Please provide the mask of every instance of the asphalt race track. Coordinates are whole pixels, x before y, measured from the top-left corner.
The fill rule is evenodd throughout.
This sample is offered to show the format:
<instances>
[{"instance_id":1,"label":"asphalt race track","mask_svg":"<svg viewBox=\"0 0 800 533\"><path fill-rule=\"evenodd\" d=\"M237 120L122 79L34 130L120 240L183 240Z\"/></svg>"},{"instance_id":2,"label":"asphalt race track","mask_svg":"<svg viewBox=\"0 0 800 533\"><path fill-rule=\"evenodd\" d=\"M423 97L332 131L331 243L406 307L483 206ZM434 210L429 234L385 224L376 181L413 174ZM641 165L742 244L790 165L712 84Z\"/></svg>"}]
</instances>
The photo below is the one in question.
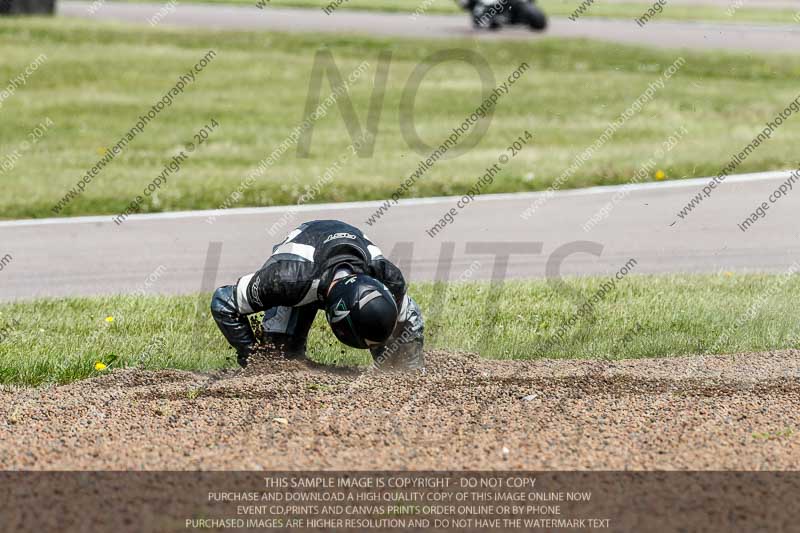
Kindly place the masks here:
<instances>
[{"instance_id":1,"label":"asphalt race track","mask_svg":"<svg viewBox=\"0 0 800 533\"><path fill-rule=\"evenodd\" d=\"M545 277L549 260L553 265L564 255L560 275L597 275L614 273L631 258L638 260L634 273L786 271L800 256L800 225L797 221L800 191L787 194L745 233L736 227L789 176L789 171L731 177L683 221L676 214L703 187L705 179L673 181L632 186L602 187L558 192L526 220L520 215L544 193L489 195L480 197L457 214L455 220L433 238L426 233L457 202L457 198L414 199L401 202L371 228L364 222L382 202L295 206L294 216L287 207L230 209L226 211L183 212L133 216L117 227L110 216L0 222L0 242L13 259L0 274L1 300L29 299L34 297L126 293L144 289L149 293L191 293L216 287L257 269L270 253L271 246L303 220L337 218L358 225L414 280L435 279L442 252L454 247L449 279L457 279L467 270L473 279L491 279L495 262L491 247L503 243L521 243L526 252L509 256L507 278ZM606 217L587 233L582 226L615 196L622 197ZM280 220L286 221L272 238L267 230ZM570 254L556 252L567 244L575 252ZM144 286L148 277L158 279Z\"/></svg>"},{"instance_id":2,"label":"asphalt race track","mask_svg":"<svg viewBox=\"0 0 800 533\"><path fill-rule=\"evenodd\" d=\"M329 15L318 9L267 8L262 10L246 6L201 5L180 3L159 25L227 29L366 34L389 37L430 38L478 37L489 39L529 39L541 37L525 29L505 29L500 32L477 32L473 30L466 14L440 15L427 15L414 19L403 13L364 12L341 10ZM564 18L552 18L546 36L583 38L665 48L725 49L743 51L793 53L800 49L800 26L717 23L673 22L651 21L643 29L632 20L595 19L587 17L574 21ZM117 20L143 24L162 8L162 4L120 3L106 3L92 15L89 11L90 2L59 1L57 10L61 16L92 18L100 20Z\"/></svg>"},{"instance_id":3,"label":"asphalt race track","mask_svg":"<svg viewBox=\"0 0 800 533\"><path fill-rule=\"evenodd\" d=\"M229 283L261 266L273 244L295 225L309 219L338 218L362 227L413 280L457 279L468 270L472 279L543 277L564 256L559 275L610 275L632 258L638 261L635 273L784 271L800 257L800 228L796 216L800 193L788 194L745 234L737 227L790 173L780 172L730 178L684 221L676 214L703 187L707 179L673 181L630 188L612 187L559 192L528 220L520 216L542 193L483 196L459 213L453 222L432 239L425 232L456 204L457 198L416 199L402 202L371 227L364 222L382 202L235 209L220 212L184 212L130 217L121 227L111 222L111 216L0 222L1 251L14 257L0 274L0 301L56 296L128 293L140 290L157 293L191 293ZM329 17L320 10L181 4L161 23L178 26L236 29L363 33L395 37L426 37L539 38L526 30L474 33L465 15L429 15L412 20L407 14L339 11ZM576 22L556 18L546 35L590 38L665 47L721 48L792 53L800 49L800 28L735 24L651 22L644 31L631 21L584 18ZM58 2L60 15L145 23L162 4L106 3L91 16L88 2ZM525 252L510 255L506 272L487 248L498 243L524 243ZM588 232L582 229L587 220L616 196L624 197L598 225ZM267 230L282 219L287 224L272 236ZM452 262L443 259L452 245Z\"/></svg>"}]
</instances>

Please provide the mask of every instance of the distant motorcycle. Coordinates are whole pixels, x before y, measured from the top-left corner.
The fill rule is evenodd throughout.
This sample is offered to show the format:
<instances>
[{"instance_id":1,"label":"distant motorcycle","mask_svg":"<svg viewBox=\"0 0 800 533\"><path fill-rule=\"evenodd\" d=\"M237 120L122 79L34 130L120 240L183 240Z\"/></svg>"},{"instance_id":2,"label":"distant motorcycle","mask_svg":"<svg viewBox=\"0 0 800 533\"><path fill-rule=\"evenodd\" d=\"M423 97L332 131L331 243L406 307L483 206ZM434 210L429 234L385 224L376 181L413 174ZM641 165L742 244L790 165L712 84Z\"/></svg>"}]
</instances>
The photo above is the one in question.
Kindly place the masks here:
<instances>
[{"instance_id":1,"label":"distant motorcycle","mask_svg":"<svg viewBox=\"0 0 800 533\"><path fill-rule=\"evenodd\" d=\"M547 27L547 19L543 11L530 0L457 0L460 6L471 14L474 27L482 29L499 29L505 25L523 24L529 26L532 30L541 31Z\"/></svg>"}]
</instances>

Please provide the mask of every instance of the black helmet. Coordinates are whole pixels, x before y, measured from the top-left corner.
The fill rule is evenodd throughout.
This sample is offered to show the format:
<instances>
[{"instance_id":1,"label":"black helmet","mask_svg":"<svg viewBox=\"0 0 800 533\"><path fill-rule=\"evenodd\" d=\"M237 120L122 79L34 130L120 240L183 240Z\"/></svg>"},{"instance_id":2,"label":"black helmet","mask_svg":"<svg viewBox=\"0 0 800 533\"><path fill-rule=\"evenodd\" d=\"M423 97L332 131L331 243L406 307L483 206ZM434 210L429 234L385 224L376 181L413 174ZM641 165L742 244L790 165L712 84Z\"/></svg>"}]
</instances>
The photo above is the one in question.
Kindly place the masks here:
<instances>
[{"instance_id":1,"label":"black helmet","mask_svg":"<svg viewBox=\"0 0 800 533\"><path fill-rule=\"evenodd\" d=\"M385 285L372 277L362 274L355 274L338 280L330 291L325 301L326 317L336 337L343 343L349 346L362 349L381 344L387 340L394 329L398 314L397 306L391 293Z\"/></svg>"}]
</instances>

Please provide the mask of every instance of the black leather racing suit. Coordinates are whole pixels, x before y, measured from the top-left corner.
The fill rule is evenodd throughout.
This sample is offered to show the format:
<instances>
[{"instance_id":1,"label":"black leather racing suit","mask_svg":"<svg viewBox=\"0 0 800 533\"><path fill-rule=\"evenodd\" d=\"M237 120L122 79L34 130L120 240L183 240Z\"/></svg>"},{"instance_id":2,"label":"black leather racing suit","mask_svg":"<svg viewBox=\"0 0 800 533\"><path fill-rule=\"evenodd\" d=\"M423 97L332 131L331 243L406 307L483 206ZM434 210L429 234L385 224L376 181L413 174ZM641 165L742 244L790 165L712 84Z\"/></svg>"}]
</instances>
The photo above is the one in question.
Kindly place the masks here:
<instances>
[{"instance_id":1,"label":"black leather racing suit","mask_svg":"<svg viewBox=\"0 0 800 533\"><path fill-rule=\"evenodd\" d=\"M212 314L224 336L237 351L239 362L244 366L257 343L247 316L265 310L263 326L266 341L289 356L305 356L307 335L317 312L322 306L336 270L344 268L371 276L385 284L394 297L400 311L394 332L384 345L370 349L377 367L424 368L422 352L424 323L418 306L406 293L406 284L402 274L360 230L344 222L333 220L321 220L304 223L294 230L280 243L273 247L272 254L258 271L240 278L236 284L220 287L214 294L211 304Z\"/></svg>"}]
</instances>

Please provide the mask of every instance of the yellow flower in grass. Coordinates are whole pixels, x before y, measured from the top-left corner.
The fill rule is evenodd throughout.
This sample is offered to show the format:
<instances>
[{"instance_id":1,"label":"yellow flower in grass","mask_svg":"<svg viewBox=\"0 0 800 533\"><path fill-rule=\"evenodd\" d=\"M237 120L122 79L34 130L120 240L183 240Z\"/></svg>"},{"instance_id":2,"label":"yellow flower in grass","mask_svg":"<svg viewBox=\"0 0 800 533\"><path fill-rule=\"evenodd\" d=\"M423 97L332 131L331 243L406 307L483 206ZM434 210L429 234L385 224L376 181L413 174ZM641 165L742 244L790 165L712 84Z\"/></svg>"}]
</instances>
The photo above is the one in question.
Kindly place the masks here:
<instances>
[{"instance_id":1,"label":"yellow flower in grass","mask_svg":"<svg viewBox=\"0 0 800 533\"><path fill-rule=\"evenodd\" d=\"M105 318L105 322L109 323L113 323L114 321L114 317L112 316L108 316Z\"/></svg>"},{"instance_id":2,"label":"yellow flower in grass","mask_svg":"<svg viewBox=\"0 0 800 533\"><path fill-rule=\"evenodd\" d=\"M102 362L98 361L97 361L94 366L95 370L98 371L102 371L106 369L107 367L107 365Z\"/></svg>"},{"instance_id":3,"label":"yellow flower in grass","mask_svg":"<svg viewBox=\"0 0 800 533\"><path fill-rule=\"evenodd\" d=\"M666 174L661 170L658 170L655 174L655 179L658 180L663 180L666 178Z\"/></svg>"}]
</instances>

